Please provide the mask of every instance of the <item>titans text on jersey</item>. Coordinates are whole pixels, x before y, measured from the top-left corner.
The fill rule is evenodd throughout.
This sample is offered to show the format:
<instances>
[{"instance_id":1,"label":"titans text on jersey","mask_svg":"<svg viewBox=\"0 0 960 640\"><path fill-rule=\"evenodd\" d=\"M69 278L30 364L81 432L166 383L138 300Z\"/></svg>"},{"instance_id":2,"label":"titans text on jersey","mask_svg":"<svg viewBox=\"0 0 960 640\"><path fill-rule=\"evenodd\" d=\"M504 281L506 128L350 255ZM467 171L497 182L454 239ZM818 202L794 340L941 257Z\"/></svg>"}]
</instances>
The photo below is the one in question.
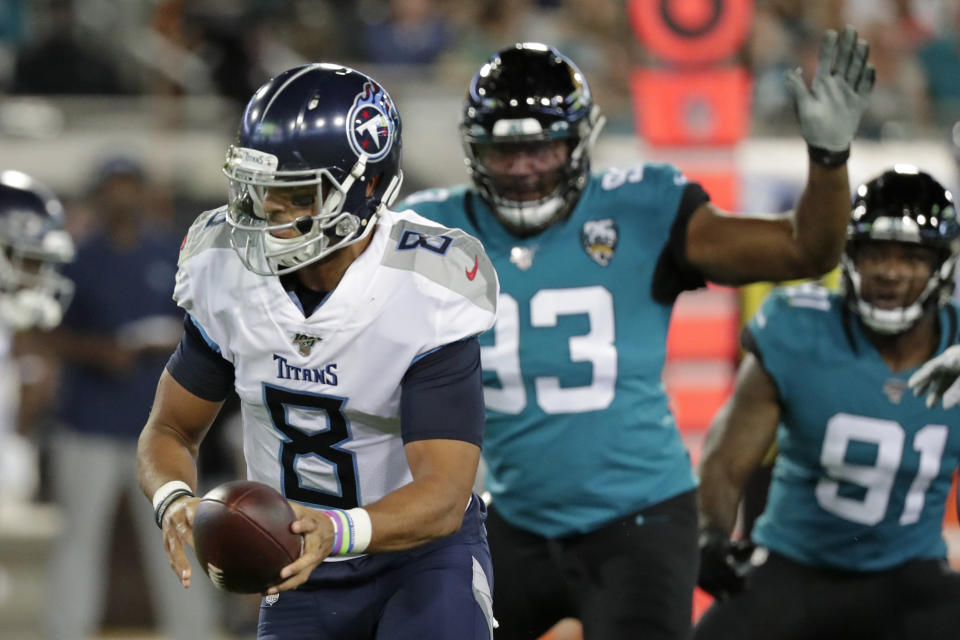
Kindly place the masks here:
<instances>
[{"instance_id":1,"label":"titans text on jersey","mask_svg":"<svg viewBox=\"0 0 960 640\"><path fill-rule=\"evenodd\" d=\"M331 363L318 367L303 367L290 364L286 357L276 354L272 355L277 364L277 378L289 380L301 380L309 382L314 382L323 385L336 386L338 382L336 373L337 363Z\"/></svg>"}]
</instances>

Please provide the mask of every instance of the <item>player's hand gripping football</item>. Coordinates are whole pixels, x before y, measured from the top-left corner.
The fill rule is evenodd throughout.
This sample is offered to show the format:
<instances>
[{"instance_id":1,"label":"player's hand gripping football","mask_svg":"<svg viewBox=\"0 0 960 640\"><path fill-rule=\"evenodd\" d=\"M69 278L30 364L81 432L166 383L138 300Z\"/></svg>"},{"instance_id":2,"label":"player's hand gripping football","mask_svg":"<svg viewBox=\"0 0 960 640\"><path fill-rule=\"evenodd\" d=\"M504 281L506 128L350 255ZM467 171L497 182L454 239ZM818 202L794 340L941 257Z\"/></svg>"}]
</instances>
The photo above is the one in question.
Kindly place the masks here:
<instances>
[{"instance_id":1,"label":"player's hand gripping football","mask_svg":"<svg viewBox=\"0 0 960 640\"><path fill-rule=\"evenodd\" d=\"M700 568L697 582L699 587L718 600L724 600L742 591L746 581L746 575L751 567L750 560L755 546L749 541L732 541L726 533L719 530L706 529L700 533Z\"/></svg>"},{"instance_id":2,"label":"player's hand gripping football","mask_svg":"<svg viewBox=\"0 0 960 640\"><path fill-rule=\"evenodd\" d=\"M926 393L926 406L932 408L942 399L943 409L949 409L960 405L960 345L955 345L947 349L943 353L923 364L908 380L908 384L913 390L914 395L918 396Z\"/></svg>"},{"instance_id":3,"label":"player's hand gripping football","mask_svg":"<svg viewBox=\"0 0 960 640\"><path fill-rule=\"evenodd\" d=\"M270 588L267 593L272 594L297 588L307 580L312 572L331 552L333 543L334 529L330 518L317 510L293 502L289 502L298 519L291 524L291 532L303 535L303 551L297 560L283 568L280 574L282 582Z\"/></svg>"},{"instance_id":4,"label":"player's hand gripping football","mask_svg":"<svg viewBox=\"0 0 960 640\"><path fill-rule=\"evenodd\" d=\"M172 569L185 588L190 587L191 567L185 551L187 545L194 547L193 528L193 522L197 507L201 501L199 497L186 496L178 499L172 503L163 515L162 526L162 535L164 547L170 559Z\"/></svg>"},{"instance_id":5,"label":"player's hand gripping football","mask_svg":"<svg viewBox=\"0 0 960 640\"><path fill-rule=\"evenodd\" d=\"M821 44L818 64L810 88L804 81L799 68L787 72L787 84L793 94L803 137L811 148L825 150L829 152L842 152L848 149L854 137L875 81L875 70L867 61L869 47L866 41L857 39L856 31L848 26L839 37L836 31L827 30Z\"/></svg>"}]
</instances>

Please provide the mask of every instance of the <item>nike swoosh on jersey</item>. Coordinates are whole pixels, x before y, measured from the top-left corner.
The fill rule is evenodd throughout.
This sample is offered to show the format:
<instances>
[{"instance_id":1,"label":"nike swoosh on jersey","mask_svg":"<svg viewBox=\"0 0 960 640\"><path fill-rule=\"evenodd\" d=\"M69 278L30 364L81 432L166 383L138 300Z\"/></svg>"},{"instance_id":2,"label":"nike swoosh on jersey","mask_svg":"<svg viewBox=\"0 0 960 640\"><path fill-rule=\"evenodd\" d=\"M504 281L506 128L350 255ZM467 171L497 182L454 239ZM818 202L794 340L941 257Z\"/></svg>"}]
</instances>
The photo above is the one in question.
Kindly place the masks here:
<instances>
[{"instance_id":1,"label":"nike swoosh on jersey","mask_svg":"<svg viewBox=\"0 0 960 640\"><path fill-rule=\"evenodd\" d=\"M465 270L467 279L473 281L478 271L478 267L479 265L478 260L478 256L475 256L475 264L471 270Z\"/></svg>"}]
</instances>

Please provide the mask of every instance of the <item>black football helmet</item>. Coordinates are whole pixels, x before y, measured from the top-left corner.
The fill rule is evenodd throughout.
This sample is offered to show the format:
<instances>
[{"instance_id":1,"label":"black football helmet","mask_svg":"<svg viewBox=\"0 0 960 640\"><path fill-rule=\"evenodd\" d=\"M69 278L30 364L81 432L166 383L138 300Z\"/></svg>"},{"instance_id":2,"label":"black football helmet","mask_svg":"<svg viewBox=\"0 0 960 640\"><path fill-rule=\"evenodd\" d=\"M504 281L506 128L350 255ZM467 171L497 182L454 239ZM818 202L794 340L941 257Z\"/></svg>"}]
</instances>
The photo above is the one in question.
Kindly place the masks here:
<instances>
[{"instance_id":1,"label":"black football helmet","mask_svg":"<svg viewBox=\"0 0 960 640\"><path fill-rule=\"evenodd\" d=\"M847 233L847 243L842 259L842 274L848 303L868 327L879 333L892 334L903 332L915 324L926 311L949 300L955 287L954 275L960 248L960 227L951 193L931 176L911 165L898 165L875 178L859 186L853 202ZM931 277L926 287L914 303L895 309L881 309L865 301L861 294L861 277L854 258L859 246L872 241L894 241L916 244L934 249L935 256Z\"/></svg>"},{"instance_id":2,"label":"black football helmet","mask_svg":"<svg viewBox=\"0 0 960 640\"><path fill-rule=\"evenodd\" d=\"M487 61L474 76L467 91L460 130L468 169L474 185L504 225L515 234L525 236L537 233L570 214L588 180L590 168L590 150L604 122L584 76L571 61L554 48L543 44L526 42L503 49ZM569 161L556 172L537 177L544 187L542 197L529 201L520 201L506 197L510 190L510 178L492 173L482 162L482 145L504 145L565 139L569 149Z\"/></svg>"},{"instance_id":3,"label":"black football helmet","mask_svg":"<svg viewBox=\"0 0 960 640\"><path fill-rule=\"evenodd\" d=\"M49 329L59 324L74 291L73 282L58 273L58 267L74 258L74 245L69 235L64 229L64 210L59 200L45 187L27 175L18 171L0 171L0 321L12 329L19 330L34 327Z\"/></svg>"},{"instance_id":4,"label":"black football helmet","mask_svg":"<svg viewBox=\"0 0 960 640\"><path fill-rule=\"evenodd\" d=\"M247 268L262 275L281 275L299 269L367 236L373 229L379 212L393 202L401 185L401 121L392 99L376 81L360 72L340 65L317 63L293 68L268 81L256 92L245 108L235 144L228 149L224 170L229 182L228 222L231 226L231 243ZM315 214L281 224L269 224L262 204L269 188L316 186ZM296 228L297 237L279 238L275 234ZM375 185L368 194L368 185L375 181Z\"/></svg>"}]
</instances>

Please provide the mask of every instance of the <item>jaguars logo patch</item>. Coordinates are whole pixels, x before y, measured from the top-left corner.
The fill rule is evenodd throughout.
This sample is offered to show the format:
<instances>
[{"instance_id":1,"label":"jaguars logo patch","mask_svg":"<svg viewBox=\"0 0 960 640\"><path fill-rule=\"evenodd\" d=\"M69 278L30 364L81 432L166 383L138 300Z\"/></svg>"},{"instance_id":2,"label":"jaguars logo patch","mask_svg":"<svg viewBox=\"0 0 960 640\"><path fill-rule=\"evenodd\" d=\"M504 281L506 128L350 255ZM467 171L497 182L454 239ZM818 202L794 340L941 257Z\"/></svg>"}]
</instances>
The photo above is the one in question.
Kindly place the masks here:
<instances>
[{"instance_id":1,"label":"jaguars logo patch","mask_svg":"<svg viewBox=\"0 0 960 640\"><path fill-rule=\"evenodd\" d=\"M356 96L347 116L347 136L351 147L358 156L365 155L368 162L376 162L387 156L395 142L397 132L394 118L389 117L395 108L386 93L377 85L370 82L366 82L361 93Z\"/></svg>"},{"instance_id":2,"label":"jaguars logo patch","mask_svg":"<svg viewBox=\"0 0 960 640\"><path fill-rule=\"evenodd\" d=\"M588 221L583 226L580 233L582 247L588 256L598 264L604 267L608 266L614 255L619 236L618 228L614 220L606 219Z\"/></svg>"}]
</instances>

